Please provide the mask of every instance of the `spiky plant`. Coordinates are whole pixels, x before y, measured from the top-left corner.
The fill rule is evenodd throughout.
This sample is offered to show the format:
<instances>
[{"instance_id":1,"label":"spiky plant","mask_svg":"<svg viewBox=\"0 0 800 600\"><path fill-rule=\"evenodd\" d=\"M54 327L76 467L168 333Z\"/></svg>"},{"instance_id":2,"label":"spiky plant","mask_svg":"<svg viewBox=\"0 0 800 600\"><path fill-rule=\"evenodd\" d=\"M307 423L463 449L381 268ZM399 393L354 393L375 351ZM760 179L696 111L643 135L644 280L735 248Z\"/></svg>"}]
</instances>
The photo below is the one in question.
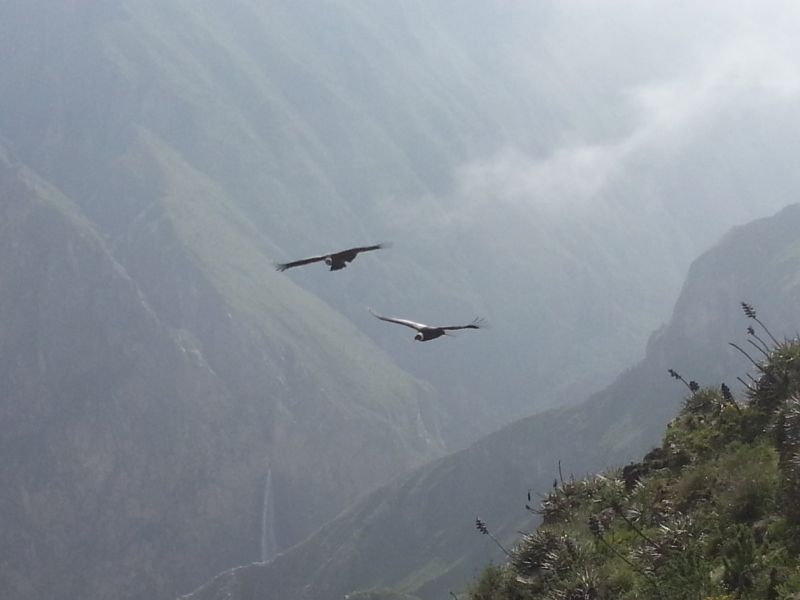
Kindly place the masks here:
<instances>
[{"instance_id":1,"label":"spiky plant","mask_svg":"<svg viewBox=\"0 0 800 600\"><path fill-rule=\"evenodd\" d=\"M547 597L550 600L599 600L600 596L599 589L599 579L596 573L590 567L585 567L572 578L568 581L561 582L559 586L551 590Z\"/></svg>"},{"instance_id":2,"label":"spiky plant","mask_svg":"<svg viewBox=\"0 0 800 600\"><path fill-rule=\"evenodd\" d=\"M769 358L761 367L762 375L758 380L756 393L752 395L752 401L756 406L769 411L780 407L782 401L791 396L800 393L800 340L795 339L777 345L770 353Z\"/></svg>"},{"instance_id":3,"label":"spiky plant","mask_svg":"<svg viewBox=\"0 0 800 600\"><path fill-rule=\"evenodd\" d=\"M543 528L533 533L525 535L511 554L511 563L519 574L526 578L536 577L543 581L551 579L572 569L580 562L580 553L578 545L572 537L564 533L558 534Z\"/></svg>"},{"instance_id":4,"label":"spiky plant","mask_svg":"<svg viewBox=\"0 0 800 600\"><path fill-rule=\"evenodd\" d=\"M758 323L765 332L770 338L775 345L779 345L778 340L774 337L766 326L758 319L756 311L752 304L747 303L743 301L740 304L746 317L751 319Z\"/></svg>"},{"instance_id":5,"label":"spiky plant","mask_svg":"<svg viewBox=\"0 0 800 600\"><path fill-rule=\"evenodd\" d=\"M572 480L564 482L559 486L553 488L543 499L536 511L542 518L544 524L551 524L560 522L570 517L576 507L596 496L598 489L598 480Z\"/></svg>"},{"instance_id":6,"label":"spiky plant","mask_svg":"<svg viewBox=\"0 0 800 600\"><path fill-rule=\"evenodd\" d=\"M681 381L692 393L696 393L700 388L699 384L695 380L688 381L680 374L675 370L670 368L668 371L669 375L674 379Z\"/></svg>"},{"instance_id":7,"label":"spiky plant","mask_svg":"<svg viewBox=\"0 0 800 600\"><path fill-rule=\"evenodd\" d=\"M483 520L476 516L475 523L476 529L482 534L487 536L508 556L512 555L493 534L489 530L487 524Z\"/></svg>"},{"instance_id":8,"label":"spiky plant","mask_svg":"<svg viewBox=\"0 0 800 600\"><path fill-rule=\"evenodd\" d=\"M723 567L722 581L729 590L740 593L750 589L753 585L755 576L754 567L756 547L751 528L744 526L738 526L726 545L722 559Z\"/></svg>"},{"instance_id":9,"label":"spiky plant","mask_svg":"<svg viewBox=\"0 0 800 600\"><path fill-rule=\"evenodd\" d=\"M701 415L709 418L718 415L722 408L722 403L718 394L712 390L705 390L700 394L699 389L694 391L692 395L687 397L684 402L684 411L689 414L696 415Z\"/></svg>"},{"instance_id":10,"label":"spiky plant","mask_svg":"<svg viewBox=\"0 0 800 600\"><path fill-rule=\"evenodd\" d=\"M769 351L769 347L767 343L757 334L752 326L748 326L746 329L747 334L758 342L758 346L763 352L768 353Z\"/></svg>"}]
</instances>

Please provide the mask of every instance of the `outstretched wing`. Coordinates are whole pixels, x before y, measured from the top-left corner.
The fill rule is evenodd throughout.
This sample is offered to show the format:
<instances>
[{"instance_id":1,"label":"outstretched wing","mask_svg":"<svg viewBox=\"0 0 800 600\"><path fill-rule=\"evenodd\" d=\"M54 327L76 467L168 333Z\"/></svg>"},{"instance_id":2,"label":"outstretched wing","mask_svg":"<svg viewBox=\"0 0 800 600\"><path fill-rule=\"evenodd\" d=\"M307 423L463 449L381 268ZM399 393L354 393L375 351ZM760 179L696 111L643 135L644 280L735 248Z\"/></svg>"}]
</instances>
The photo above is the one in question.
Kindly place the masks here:
<instances>
[{"instance_id":1,"label":"outstretched wing","mask_svg":"<svg viewBox=\"0 0 800 600\"><path fill-rule=\"evenodd\" d=\"M380 243L371 246L357 247L345 250L317 256L310 257L287 263L276 263L275 266L278 271L284 271L290 268L301 266L312 263L322 261L330 257L335 262L340 261L351 262L360 253L384 248L389 245L384 243Z\"/></svg>"},{"instance_id":2,"label":"outstretched wing","mask_svg":"<svg viewBox=\"0 0 800 600\"><path fill-rule=\"evenodd\" d=\"M332 254L332 258L344 260L351 263L359 253L381 249L387 247L387 244L380 243L374 245L361 247L357 247L337 252Z\"/></svg>"},{"instance_id":3,"label":"outstretched wing","mask_svg":"<svg viewBox=\"0 0 800 600\"><path fill-rule=\"evenodd\" d=\"M409 320L386 317L379 315L370 309L368 309L371 314L377 318L381 320L402 325L420 331L428 327L427 325L415 322Z\"/></svg>"},{"instance_id":4,"label":"outstretched wing","mask_svg":"<svg viewBox=\"0 0 800 600\"><path fill-rule=\"evenodd\" d=\"M331 256L327 254L318 256L310 257L287 263L276 263L275 266L276 270L280 271L284 271L291 268L308 264L316 262L322 261Z\"/></svg>"},{"instance_id":5,"label":"outstretched wing","mask_svg":"<svg viewBox=\"0 0 800 600\"><path fill-rule=\"evenodd\" d=\"M485 326L485 322L483 318L478 317L469 324L458 326L449 326L441 327L441 329L446 330L476 329L479 329Z\"/></svg>"}]
</instances>

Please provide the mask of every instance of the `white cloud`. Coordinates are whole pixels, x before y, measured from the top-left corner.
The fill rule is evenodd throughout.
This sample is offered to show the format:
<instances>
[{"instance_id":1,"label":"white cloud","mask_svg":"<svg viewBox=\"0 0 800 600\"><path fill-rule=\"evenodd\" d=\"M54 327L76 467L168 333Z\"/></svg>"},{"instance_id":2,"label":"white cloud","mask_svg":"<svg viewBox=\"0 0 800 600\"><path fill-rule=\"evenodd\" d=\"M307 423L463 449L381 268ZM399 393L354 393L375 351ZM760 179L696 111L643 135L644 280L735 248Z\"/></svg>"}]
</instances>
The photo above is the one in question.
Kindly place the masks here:
<instances>
[{"instance_id":1,"label":"white cloud","mask_svg":"<svg viewBox=\"0 0 800 600\"><path fill-rule=\"evenodd\" d=\"M763 107L796 102L800 96L800 46L794 34L800 11L783 3L787 10L767 16L749 4L728 12L712 4L703 31L710 31L709 39L691 40L692 51L680 69L668 79L640 81L621 91L628 100L633 127L618 139L585 141L556 148L545 157L531 158L510 147L492 158L464 165L456 174L458 196L478 204L488 201L529 204L545 210L568 208L588 209L600 201L605 190L619 177L642 166L643 158L656 161L661 153L677 153L706 128L717 123L733 108L747 104ZM573 139L581 132L568 132Z\"/></svg>"}]
</instances>

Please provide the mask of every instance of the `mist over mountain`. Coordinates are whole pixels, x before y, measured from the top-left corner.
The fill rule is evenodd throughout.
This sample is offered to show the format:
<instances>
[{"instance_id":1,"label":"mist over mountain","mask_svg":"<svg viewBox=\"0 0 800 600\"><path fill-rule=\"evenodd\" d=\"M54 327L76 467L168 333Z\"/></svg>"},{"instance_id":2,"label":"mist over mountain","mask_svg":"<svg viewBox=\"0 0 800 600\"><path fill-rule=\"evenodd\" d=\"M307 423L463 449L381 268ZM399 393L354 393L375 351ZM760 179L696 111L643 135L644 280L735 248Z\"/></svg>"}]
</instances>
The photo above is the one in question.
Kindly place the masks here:
<instances>
[{"instance_id":1,"label":"mist over mountain","mask_svg":"<svg viewBox=\"0 0 800 600\"><path fill-rule=\"evenodd\" d=\"M0 588L17 597L164 597L191 589L223 568L267 558L300 541L362 495L406 470L542 408L579 402L642 355L647 334L666 319L690 260L728 228L795 202L800 182L794 159L800 121L795 7L785 2L698 7L693 4L545 2L408 1L396 6L365 1L125 0L51 2L8 0L0 5L0 213L3 217L0 353L3 448L12 459L2 469L3 505L16 517L13 532L0 539ZM492 328L424 344L365 312L368 306L383 314L436 324L486 317ZM384 240L394 245L334 274L317 265L280 274L272 263Z\"/></svg>"},{"instance_id":2,"label":"mist over mountain","mask_svg":"<svg viewBox=\"0 0 800 600\"><path fill-rule=\"evenodd\" d=\"M395 249L333 279L316 270L289 276L337 308L411 372L435 384L447 414L443 434L455 447L515 417L597 388L642 353L645 334L665 320L688 262L728 227L768 213L791 201L800 186L791 158L798 128L796 43L790 25L797 11L778 3L771 13L748 6L695 8L689 3L663 8L633 4L617 10L580 3L506 3L501 9L474 2L407 3L393 8L366 2L230 2L119 2L102 3L5 3L3 14L5 54L15 58L2 66L2 132L22 160L73 198L107 236L131 240L130 225L164 194L140 160L144 152L185 162L187 179L199 171L216 189L215 210L245 221L251 241L272 259L289 259L365 242L392 241ZM497 328L479 344L448 343L447 351L412 346L365 317L363 306L429 323L485 315ZM581 372L565 372L561 348L583 353ZM599 314L627 315L624 328ZM491 410L484 409L487 394L497 398Z\"/></svg>"},{"instance_id":3,"label":"mist over mountain","mask_svg":"<svg viewBox=\"0 0 800 600\"><path fill-rule=\"evenodd\" d=\"M779 338L793 336L800 325L797 309L800 293L800 205L794 205L773 216L733 230L721 242L694 262L668 324L651 337L645 358L605 388L577 406L548 411L518 421L482 439L466 449L425 465L371 494L302 543L264 565L250 565L224 572L185 599L190 600L249 600L277 597L289 600L311 598L339 598L355 590L393 589L426 599L445 598L450 591L462 592L477 572L492 560L500 562L506 558L490 539L475 531L475 516L487 523L493 535L510 548L522 531L530 531L536 520L524 508L527 493L545 494L560 475L578 477L621 466L658 444L667 422L676 416L687 389L667 375L669 368L712 389L725 382L741 396L737 378L751 370L750 362L727 344L734 340L745 347L747 321L739 306L742 297L754 302L759 316Z\"/></svg>"}]
</instances>

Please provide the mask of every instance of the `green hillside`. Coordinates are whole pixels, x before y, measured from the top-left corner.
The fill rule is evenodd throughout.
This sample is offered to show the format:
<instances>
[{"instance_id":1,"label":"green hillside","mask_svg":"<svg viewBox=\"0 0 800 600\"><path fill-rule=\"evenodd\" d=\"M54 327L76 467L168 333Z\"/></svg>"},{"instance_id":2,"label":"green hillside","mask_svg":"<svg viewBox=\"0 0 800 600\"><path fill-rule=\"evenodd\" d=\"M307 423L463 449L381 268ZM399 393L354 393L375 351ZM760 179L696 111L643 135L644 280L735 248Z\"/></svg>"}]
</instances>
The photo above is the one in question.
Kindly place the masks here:
<instances>
[{"instance_id":1,"label":"green hillside","mask_svg":"<svg viewBox=\"0 0 800 600\"><path fill-rule=\"evenodd\" d=\"M590 478L557 481L538 507L531 508L543 519L537 530L525 535L510 552L507 564L488 568L466 597L475 600L578 598L744 599L795 598L800 594L798 486L798 451L800 447L800 339L747 347L758 357L755 376L744 401L737 401L727 388L701 388L687 396L679 415L669 425L661 445L648 452L642 461ZM756 324L754 336L771 340L766 330Z\"/></svg>"}]
</instances>

